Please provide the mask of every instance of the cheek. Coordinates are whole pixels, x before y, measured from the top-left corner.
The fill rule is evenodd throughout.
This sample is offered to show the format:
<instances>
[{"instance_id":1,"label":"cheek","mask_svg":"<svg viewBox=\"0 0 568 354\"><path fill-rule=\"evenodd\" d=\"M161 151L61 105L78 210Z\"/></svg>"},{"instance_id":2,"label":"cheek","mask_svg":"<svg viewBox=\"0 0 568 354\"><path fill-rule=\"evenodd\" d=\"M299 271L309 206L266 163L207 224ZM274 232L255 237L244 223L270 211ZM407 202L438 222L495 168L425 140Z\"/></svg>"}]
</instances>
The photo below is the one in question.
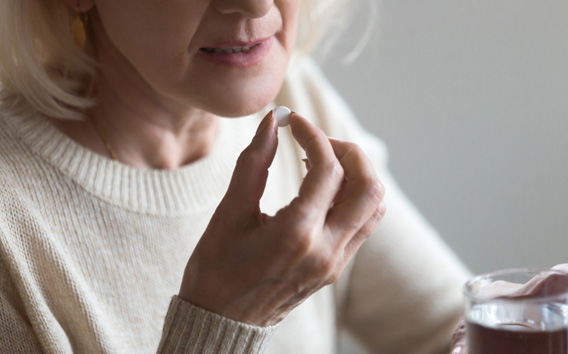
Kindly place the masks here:
<instances>
[{"instance_id":1,"label":"cheek","mask_svg":"<svg viewBox=\"0 0 568 354\"><path fill-rule=\"evenodd\" d=\"M295 47L297 36L298 21L299 15L298 0L292 0L288 1L284 0L285 1L277 1L275 5L279 7L282 18L283 24L283 28L281 42L286 52L290 56L293 51Z\"/></svg>"},{"instance_id":2,"label":"cheek","mask_svg":"<svg viewBox=\"0 0 568 354\"><path fill-rule=\"evenodd\" d=\"M179 77L183 72L183 67L186 63L188 45L197 29L200 15L205 9L197 6L182 6L182 1L169 1L164 5L159 1L137 0L100 0L97 4L97 11L108 42L106 45L114 47L139 74L149 81L154 77L174 75Z\"/></svg>"},{"instance_id":3,"label":"cheek","mask_svg":"<svg viewBox=\"0 0 568 354\"><path fill-rule=\"evenodd\" d=\"M206 63L196 57L190 48L194 39L196 43L216 32L209 27L217 23L214 17L212 21L202 21L207 11L207 1L180 0L157 1L153 0L99 0L97 7L105 38L107 47L121 58L117 69L133 68L153 92L186 106L198 107L217 114L227 116L247 115L263 108L278 94L290 57L294 50L296 40L298 21L298 0L276 0L275 5L278 10L280 19L272 19L281 23L282 27L277 36L270 55L265 62L256 69L246 70L231 70Z\"/></svg>"}]
</instances>

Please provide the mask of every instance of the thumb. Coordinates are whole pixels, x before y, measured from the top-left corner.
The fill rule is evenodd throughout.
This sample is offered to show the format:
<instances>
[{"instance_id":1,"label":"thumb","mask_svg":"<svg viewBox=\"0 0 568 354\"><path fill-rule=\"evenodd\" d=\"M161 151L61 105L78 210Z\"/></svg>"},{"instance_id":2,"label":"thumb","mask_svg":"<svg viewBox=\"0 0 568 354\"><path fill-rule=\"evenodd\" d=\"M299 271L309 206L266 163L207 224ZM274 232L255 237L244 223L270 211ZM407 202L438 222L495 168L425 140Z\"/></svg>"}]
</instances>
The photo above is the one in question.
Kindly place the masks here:
<instances>
[{"instance_id":1,"label":"thumb","mask_svg":"<svg viewBox=\"0 0 568 354\"><path fill-rule=\"evenodd\" d=\"M224 203L229 201L236 207L231 211L234 213L254 213L259 212L259 203L264 191L268 174L268 169L272 163L277 149L277 127L276 120L270 111L261 122L253 139L249 146L243 151L239 157L227 192L224 198Z\"/></svg>"}]
</instances>

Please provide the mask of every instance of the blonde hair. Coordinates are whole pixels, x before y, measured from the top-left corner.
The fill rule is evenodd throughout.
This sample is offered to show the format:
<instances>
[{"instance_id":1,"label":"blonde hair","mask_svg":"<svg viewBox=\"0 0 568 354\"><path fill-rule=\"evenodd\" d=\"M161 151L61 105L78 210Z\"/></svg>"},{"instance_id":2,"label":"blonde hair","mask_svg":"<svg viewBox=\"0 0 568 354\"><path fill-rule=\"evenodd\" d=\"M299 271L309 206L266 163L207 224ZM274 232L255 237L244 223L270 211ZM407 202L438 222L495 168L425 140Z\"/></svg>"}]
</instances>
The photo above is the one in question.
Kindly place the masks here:
<instances>
[{"instance_id":1,"label":"blonde hair","mask_svg":"<svg viewBox=\"0 0 568 354\"><path fill-rule=\"evenodd\" d=\"M75 15L63 0L1 0L0 5L0 103L5 110L17 110L24 106L31 106L46 116L63 119L81 119L84 110L92 106L96 100L89 92L97 76L97 64L92 46L88 40L84 51L76 46L71 35L71 24ZM342 24L346 21L347 8L350 0L300 0L300 11L298 41L298 50L302 55L311 52L324 38L328 47L337 37Z\"/></svg>"}]
</instances>

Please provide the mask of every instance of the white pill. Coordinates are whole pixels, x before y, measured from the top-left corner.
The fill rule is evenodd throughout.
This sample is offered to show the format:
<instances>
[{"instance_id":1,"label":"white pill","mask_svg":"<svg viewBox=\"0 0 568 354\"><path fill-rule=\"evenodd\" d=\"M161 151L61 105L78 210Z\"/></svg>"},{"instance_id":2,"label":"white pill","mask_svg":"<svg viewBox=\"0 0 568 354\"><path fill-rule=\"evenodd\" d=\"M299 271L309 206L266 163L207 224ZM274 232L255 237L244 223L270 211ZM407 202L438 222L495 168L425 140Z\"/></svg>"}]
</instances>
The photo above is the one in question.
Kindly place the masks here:
<instances>
[{"instance_id":1,"label":"white pill","mask_svg":"<svg viewBox=\"0 0 568 354\"><path fill-rule=\"evenodd\" d=\"M289 123L291 114L291 110L288 107L284 106L278 106L273 110L273 114L276 119L278 123L278 126L283 127L287 126Z\"/></svg>"}]
</instances>

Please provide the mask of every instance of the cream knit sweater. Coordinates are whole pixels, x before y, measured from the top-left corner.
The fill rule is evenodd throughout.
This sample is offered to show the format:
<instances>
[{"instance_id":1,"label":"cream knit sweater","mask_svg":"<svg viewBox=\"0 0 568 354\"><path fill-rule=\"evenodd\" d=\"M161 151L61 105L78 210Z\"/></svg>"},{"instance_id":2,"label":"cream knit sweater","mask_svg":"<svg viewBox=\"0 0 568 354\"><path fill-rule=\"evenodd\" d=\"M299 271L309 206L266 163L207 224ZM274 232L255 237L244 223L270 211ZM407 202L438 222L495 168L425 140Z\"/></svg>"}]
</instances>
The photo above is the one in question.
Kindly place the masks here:
<instances>
[{"instance_id":1,"label":"cream knit sweater","mask_svg":"<svg viewBox=\"0 0 568 354\"><path fill-rule=\"evenodd\" d=\"M396 354L443 353L461 308L461 285L468 273L403 196L387 172L385 150L379 141L364 132L312 62L306 58L292 65L276 103L286 105L308 117L334 137L356 141L366 150L386 188L387 213L375 235L366 242L337 284L321 290L296 309L275 328L261 328L238 323L201 309L176 297L186 262L226 189L238 155L250 141L264 112L249 117L222 120L214 149L208 156L179 170L169 171L135 169L93 153L71 140L31 109L4 110L0 114L0 352L5 353L183 353L335 353L338 329L348 330L374 353ZM296 195L304 171L300 152L287 129L280 129L278 150L261 205L265 212L274 213Z\"/></svg>"}]
</instances>

